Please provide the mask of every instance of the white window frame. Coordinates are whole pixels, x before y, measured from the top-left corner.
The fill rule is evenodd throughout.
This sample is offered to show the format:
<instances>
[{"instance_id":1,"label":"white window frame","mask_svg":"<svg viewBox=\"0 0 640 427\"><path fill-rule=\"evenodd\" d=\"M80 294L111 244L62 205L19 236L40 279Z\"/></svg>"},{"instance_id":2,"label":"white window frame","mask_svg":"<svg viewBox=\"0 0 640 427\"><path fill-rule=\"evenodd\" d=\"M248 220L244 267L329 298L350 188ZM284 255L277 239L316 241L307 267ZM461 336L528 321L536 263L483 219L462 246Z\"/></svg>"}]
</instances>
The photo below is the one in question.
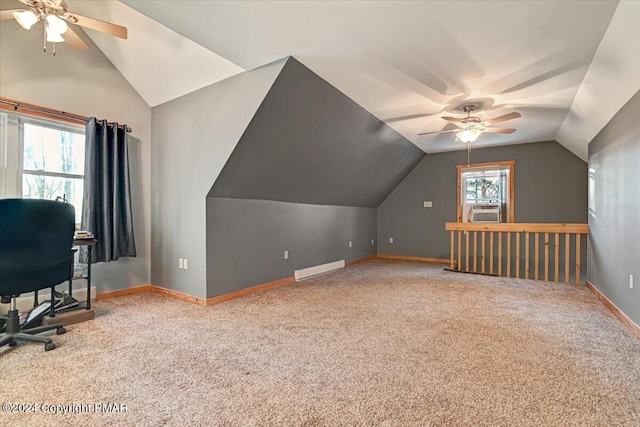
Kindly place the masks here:
<instances>
[{"instance_id":1,"label":"white window frame","mask_svg":"<svg viewBox=\"0 0 640 427\"><path fill-rule=\"evenodd\" d=\"M74 126L67 123L54 122L40 119L36 119L29 117L21 117L18 121L18 152L19 156L18 163L18 194L23 195L22 191L23 175L25 172L30 175L80 179L84 180L84 175L56 172L48 172L41 170L36 170L24 169L24 128L25 124L30 124L42 127L83 135L85 132L84 128L78 126Z\"/></svg>"},{"instance_id":2,"label":"white window frame","mask_svg":"<svg viewBox=\"0 0 640 427\"><path fill-rule=\"evenodd\" d=\"M0 185L0 198L23 198L22 186L24 173L32 175L80 179L84 180L84 175L23 169L24 153L24 125L28 124L85 135L85 130L83 126L71 124L67 122L33 117L28 115L8 112L2 112L0 118L0 174L1 182L5 185Z\"/></svg>"}]
</instances>

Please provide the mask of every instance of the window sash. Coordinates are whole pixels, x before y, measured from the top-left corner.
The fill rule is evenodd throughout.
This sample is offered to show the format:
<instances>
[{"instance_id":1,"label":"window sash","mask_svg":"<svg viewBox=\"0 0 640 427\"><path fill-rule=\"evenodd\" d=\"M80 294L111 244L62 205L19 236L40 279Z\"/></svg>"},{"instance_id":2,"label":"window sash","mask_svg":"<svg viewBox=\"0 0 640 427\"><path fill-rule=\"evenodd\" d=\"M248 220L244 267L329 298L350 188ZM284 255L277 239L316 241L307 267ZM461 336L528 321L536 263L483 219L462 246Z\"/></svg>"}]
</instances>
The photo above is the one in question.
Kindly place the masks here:
<instances>
[{"instance_id":1,"label":"window sash","mask_svg":"<svg viewBox=\"0 0 640 427\"><path fill-rule=\"evenodd\" d=\"M16 115L18 120L18 166L17 193L19 197L23 197L23 175L27 174L52 177L80 179L84 180L84 175L66 173L62 172L50 172L42 170L38 170L24 169L24 140L25 136L24 127L27 124L83 135L84 131L83 127L71 125L66 123L49 120L38 119L20 115Z\"/></svg>"},{"instance_id":2,"label":"window sash","mask_svg":"<svg viewBox=\"0 0 640 427\"><path fill-rule=\"evenodd\" d=\"M471 175L463 178L464 184L463 183L464 193L464 202L469 203L474 203L503 202L504 195L503 188L503 179L501 178L501 174L495 174L490 176L484 175L483 176ZM482 178L496 178L494 184L496 187L496 194L492 197L483 197L478 195L478 179ZM470 181L473 181L473 189L471 195L469 193L469 185Z\"/></svg>"},{"instance_id":3,"label":"window sash","mask_svg":"<svg viewBox=\"0 0 640 427\"><path fill-rule=\"evenodd\" d=\"M19 169L20 175L26 174L33 175L45 176L65 178L84 179L84 175L55 172L48 172L40 170Z\"/></svg>"}]
</instances>

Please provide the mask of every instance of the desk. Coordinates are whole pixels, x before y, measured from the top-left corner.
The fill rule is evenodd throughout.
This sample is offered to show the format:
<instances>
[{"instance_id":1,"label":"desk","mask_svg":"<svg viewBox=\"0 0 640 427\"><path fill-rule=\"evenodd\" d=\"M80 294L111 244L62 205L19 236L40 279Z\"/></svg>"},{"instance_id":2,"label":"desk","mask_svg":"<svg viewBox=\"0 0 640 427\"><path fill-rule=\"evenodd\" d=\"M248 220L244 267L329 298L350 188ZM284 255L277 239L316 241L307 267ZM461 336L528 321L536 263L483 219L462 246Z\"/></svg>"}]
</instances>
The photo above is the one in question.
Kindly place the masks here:
<instances>
[{"instance_id":1,"label":"desk","mask_svg":"<svg viewBox=\"0 0 640 427\"><path fill-rule=\"evenodd\" d=\"M52 307L51 313L42 319L42 325L59 324L67 325L93 319L95 314L91 307L91 261L92 249L98 241L94 238L87 239L74 239L72 243L73 247L83 246L87 246L88 257L87 266L87 275L75 276L69 281L69 295L72 296L72 285L73 279L83 279L87 280L87 296L85 305L82 311L82 304L69 310L65 310L61 313L56 314ZM35 290L35 305L38 305L38 292Z\"/></svg>"},{"instance_id":2,"label":"desk","mask_svg":"<svg viewBox=\"0 0 640 427\"><path fill-rule=\"evenodd\" d=\"M83 276L73 277L73 279L87 279L87 296L85 309L90 311L91 307L91 263L92 249L98 241L94 238L87 239L73 239L73 246L87 246L87 275ZM72 295L72 285L70 281L69 288L69 294Z\"/></svg>"}]
</instances>

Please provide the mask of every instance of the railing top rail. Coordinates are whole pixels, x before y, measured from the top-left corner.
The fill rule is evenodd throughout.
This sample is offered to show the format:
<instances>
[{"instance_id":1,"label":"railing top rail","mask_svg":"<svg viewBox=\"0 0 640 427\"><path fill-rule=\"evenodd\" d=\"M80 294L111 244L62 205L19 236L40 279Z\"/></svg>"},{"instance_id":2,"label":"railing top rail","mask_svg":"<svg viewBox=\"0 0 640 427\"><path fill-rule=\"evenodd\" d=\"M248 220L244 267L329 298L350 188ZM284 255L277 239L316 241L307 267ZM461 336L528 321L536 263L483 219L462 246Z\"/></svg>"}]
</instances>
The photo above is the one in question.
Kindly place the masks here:
<instances>
[{"instance_id":1,"label":"railing top rail","mask_svg":"<svg viewBox=\"0 0 640 427\"><path fill-rule=\"evenodd\" d=\"M539 232L548 233L564 233L589 234L589 229L588 224L543 223L472 223L446 222L444 228L448 231L476 231L499 232L530 232L535 233Z\"/></svg>"}]
</instances>

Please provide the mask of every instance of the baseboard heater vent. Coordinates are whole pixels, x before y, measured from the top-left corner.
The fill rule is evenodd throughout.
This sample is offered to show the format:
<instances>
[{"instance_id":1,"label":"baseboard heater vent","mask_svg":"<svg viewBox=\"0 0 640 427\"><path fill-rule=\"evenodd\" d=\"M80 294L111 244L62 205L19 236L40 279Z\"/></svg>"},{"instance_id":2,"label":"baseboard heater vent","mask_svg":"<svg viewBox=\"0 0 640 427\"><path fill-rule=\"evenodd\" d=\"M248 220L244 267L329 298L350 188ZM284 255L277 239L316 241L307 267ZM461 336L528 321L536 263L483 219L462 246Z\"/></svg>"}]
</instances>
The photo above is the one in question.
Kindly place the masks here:
<instances>
[{"instance_id":1,"label":"baseboard heater vent","mask_svg":"<svg viewBox=\"0 0 640 427\"><path fill-rule=\"evenodd\" d=\"M294 277L296 281L304 280L305 279L322 274L324 274L345 267L345 260L341 260L335 262L319 265L299 270L294 271Z\"/></svg>"}]
</instances>

